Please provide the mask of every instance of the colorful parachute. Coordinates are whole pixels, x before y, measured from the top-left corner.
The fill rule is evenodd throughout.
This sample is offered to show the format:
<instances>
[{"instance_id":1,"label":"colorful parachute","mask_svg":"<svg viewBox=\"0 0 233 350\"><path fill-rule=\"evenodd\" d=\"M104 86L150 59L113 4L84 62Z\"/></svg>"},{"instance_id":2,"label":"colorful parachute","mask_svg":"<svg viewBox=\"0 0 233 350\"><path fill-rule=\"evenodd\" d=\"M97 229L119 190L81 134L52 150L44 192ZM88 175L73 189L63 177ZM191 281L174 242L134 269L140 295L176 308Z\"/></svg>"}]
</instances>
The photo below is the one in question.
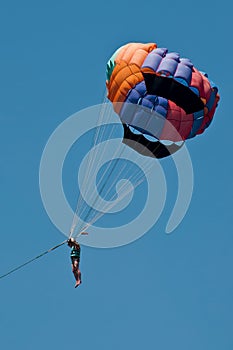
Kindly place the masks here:
<instances>
[{"instance_id":1,"label":"colorful parachute","mask_svg":"<svg viewBox=\"0 0 233 350\"><path fill-rule=\"evenodd\" d=\"M124 137L123 142L129 145L140 153L158 158L166 157L178 150L186 139L192 138L201 133L209 126L212 120L220 97L216 85L208 79L207 74L197 70L189 59L180 57L178 53L170 52L165 48L158 48L155 43L142 44L138 43L129 43L116 51L107 63L107 82L108 98L113 104L114 110L119 116L124 128ZM162 141L170 141L168 143Z\"/></svg>"}]
</instances>

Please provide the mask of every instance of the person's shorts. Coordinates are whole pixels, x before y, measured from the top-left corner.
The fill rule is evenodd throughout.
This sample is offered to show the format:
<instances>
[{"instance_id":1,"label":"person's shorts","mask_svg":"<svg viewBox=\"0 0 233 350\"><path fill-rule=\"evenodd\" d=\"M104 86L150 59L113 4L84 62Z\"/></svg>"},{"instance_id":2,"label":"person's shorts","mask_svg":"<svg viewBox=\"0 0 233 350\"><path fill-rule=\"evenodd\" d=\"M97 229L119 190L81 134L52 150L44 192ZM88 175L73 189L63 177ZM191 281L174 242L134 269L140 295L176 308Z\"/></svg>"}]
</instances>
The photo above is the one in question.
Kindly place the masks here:
<instances>
[{"instance_id":1,"label":"person's shorts","mask_svg":"<svg viewBox=\"0 0 233 350\"><path fill-rule=\"evenodd\" d=\"M72 255L71 260L73 264L76 260L79 264L80 260L80 257L78 257L73 256Z\"/></svg>"}]
</instances>

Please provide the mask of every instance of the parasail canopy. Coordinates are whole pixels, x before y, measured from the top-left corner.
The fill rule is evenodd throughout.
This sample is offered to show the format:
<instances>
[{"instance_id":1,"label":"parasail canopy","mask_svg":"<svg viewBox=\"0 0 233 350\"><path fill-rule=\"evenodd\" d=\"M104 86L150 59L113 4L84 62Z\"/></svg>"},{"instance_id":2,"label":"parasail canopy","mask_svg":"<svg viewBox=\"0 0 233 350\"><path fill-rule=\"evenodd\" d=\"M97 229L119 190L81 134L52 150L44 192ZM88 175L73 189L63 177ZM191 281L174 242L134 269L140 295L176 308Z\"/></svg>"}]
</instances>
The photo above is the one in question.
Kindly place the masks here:
<instances>
[{"instance_id":1,"label":"parasail canopy","mask_svg":"<svg viewBox=\"0 0 233 350\"><path fill-rule=\"evenodd\" d=\"M204 132L211 122L213 118L219 99L218 89L214 83L208 79L208 75L196 69L191 61L187 58L181 58L177 52L170 52L165 48L158 48L155 43L144 44L140 43L130 43L123 46L116 51L107 63L107 84L108 98L113 104L114 110L119 116L124 128L124 142L142 154L159 158L163 158L175 152L182 146L184 141Z\"/></svg>"}]
</instances>

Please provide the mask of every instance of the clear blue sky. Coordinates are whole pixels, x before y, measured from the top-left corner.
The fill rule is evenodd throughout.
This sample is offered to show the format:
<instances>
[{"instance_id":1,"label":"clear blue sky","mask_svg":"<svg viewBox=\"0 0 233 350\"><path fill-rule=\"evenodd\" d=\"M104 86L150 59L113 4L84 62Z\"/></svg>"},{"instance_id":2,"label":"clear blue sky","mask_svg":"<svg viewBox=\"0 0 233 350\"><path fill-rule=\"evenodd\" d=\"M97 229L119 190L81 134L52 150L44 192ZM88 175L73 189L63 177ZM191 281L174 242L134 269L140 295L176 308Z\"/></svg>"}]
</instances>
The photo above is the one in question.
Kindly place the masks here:
<instances>
[{"instance_id":1,"label":"clear blue sky","mask_svg":"<svg viewBox=\"0 0 233 350\"><path fill-rule=\"evenodd\" d=\"M69 250L64 247L0 281L0 344L2 349L12 350L65 349L69 348L110 350L123 349L233 350L233 294L232 177L232 74L231 61L232 53L232 4L226 0L220 2L206 1L128 1L108 2L101 0L97 2L58 1L10 1L0 4L0 72L1 170L0 174L1 214L0 274L66 239L49 220L41 201L38 176L41 154L50 134L67 117L81 109L102 102L105 85L105 65L113 51L127 41L155 42L190 58L199 69L206 70L219 87L221 98L214 122L205 134L188 143L188 148L192 158L195 180L193 198L187 214L180 226L170 235L165 234L165 227L173 205L177 177L168 176L168 185L171 195L157 224L142 238L129 245L114 249L98 249L84 246L82 250L83 284L78 290L74 289L74 280L70 269Z\"/></svg>"}]
</instances>

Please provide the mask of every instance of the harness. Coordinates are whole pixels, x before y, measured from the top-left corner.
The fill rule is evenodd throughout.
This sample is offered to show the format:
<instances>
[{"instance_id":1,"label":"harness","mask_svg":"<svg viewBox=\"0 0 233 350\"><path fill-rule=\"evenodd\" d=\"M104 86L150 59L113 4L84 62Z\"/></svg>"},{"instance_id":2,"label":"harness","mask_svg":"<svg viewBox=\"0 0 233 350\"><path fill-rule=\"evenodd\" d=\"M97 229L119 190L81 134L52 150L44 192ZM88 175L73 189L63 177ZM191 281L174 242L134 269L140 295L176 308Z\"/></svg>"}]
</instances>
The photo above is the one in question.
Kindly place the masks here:
<instances>
[{"instance_id":1,"label":"harness","mask_svg":"<svg viewBox=\"0 0 233 350\"><path fill-rule=\"evenodd\" d=\"M78 248L74 246L71 248L71 252L70 254L71 258L75 258L80 259L80 247Z\"/></svg>"}]
</instances>

